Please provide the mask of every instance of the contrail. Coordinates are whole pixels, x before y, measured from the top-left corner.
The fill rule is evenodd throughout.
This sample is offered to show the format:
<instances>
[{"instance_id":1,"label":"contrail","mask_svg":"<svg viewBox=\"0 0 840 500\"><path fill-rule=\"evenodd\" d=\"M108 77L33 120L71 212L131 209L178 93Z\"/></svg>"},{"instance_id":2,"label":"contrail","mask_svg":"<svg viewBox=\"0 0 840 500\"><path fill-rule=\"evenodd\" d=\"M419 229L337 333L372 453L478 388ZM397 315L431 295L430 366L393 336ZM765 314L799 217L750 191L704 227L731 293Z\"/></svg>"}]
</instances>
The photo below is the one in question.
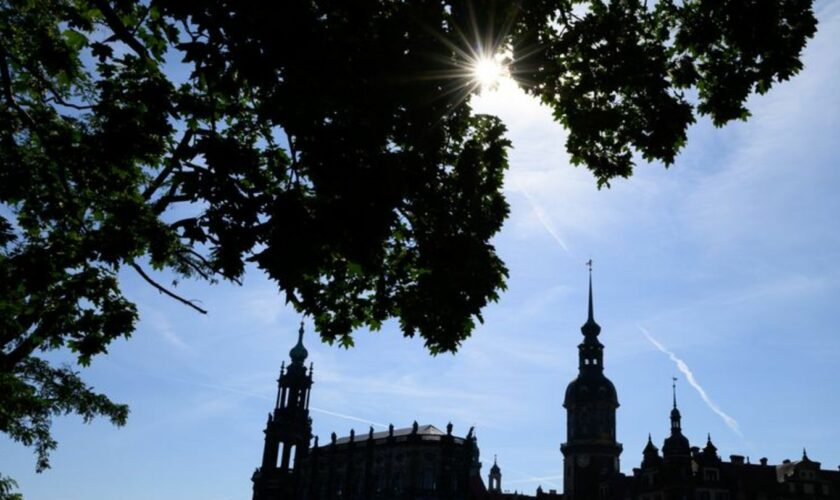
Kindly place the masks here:
<instances>
[{"instance_id":1,"label":"contrail","mask_svg":"<svg viewBox=\"0 0 840 500\"><path fill-rule=\"evenodd\" d=\"M536 202L533 198L519 181L515 181L519 189L525 197L537 217L539 221L546 231L558 244L565 252L569 253L570 251L567 245L558 233L552 222L545 212Z\"/></svg>"},{"instance_id":2,"label":"contrail","mask_svg":"<svg viewBox=\"0 0 840 500\"><path fill-rule=\"evenodd\" d=\"M736 420L721 410L719 406L708 396L706 392L696 379L686 363L665 347L650 334L644 327L637 325L639 329L652 344L659 350L668 356L676 365L679 371L683 373L690 384L700 395L703 400L712 411L722 418L725 424L734 432L743 438L743 435Z\"/></svg>"},{"instance_id":3,"label":"contrail","mask_svg":"<svg viewBox=\"0 0 840 500\"><path fill-rule=\"evenodd\" d=\"M375 426L384 428L388 427L387 425L380 423L375 422L358 417L353 416L335 412L311 406L309 406L309 410L349 420L364 423Z\"/></svg>"},{"instance_id":4,"label":"contrail","mask_svg":"<svg viewBox=\"0 0 840 500\"><path fill-rule=\"evenodd\" d=\"M274 399L266 395L248 391L246 391L223 385L211 383L207 383L156 374L155 376L158 378L195 386L217 390L270 401ZM309 406L309 410L320 413L344 419L363 423L384 428L389 426L371 421L366 419L332 411L320 408Z\"/></svg>"}]
</instances>

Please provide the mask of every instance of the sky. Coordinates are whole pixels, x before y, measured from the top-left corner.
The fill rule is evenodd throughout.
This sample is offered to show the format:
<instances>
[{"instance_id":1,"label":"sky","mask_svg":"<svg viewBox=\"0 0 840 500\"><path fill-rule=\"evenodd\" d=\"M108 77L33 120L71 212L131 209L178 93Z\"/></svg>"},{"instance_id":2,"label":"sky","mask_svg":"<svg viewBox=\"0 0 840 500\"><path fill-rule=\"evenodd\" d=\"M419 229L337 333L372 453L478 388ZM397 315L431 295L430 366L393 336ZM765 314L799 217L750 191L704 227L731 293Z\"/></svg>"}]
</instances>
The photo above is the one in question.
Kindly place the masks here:
<instances>
[{"instance_id":1,"label":"sky","mask_svg":"<svg viewBox=\"0 0 840 500\"><path fill-rule=\"evenodd\" d=\"M819 31L804 52L805 71L767 94L750 98L751 120L716 128L705 118L690 129L688 145L672 166L640 164L633 177L600 191L588 170L571 166L564 148L565 133L547 110L506 83L472 102L476 109L503 117L513 143L505 187L512 214L493 243L511 271L506 293L484 311L485 321L455 355L428 356L420 339L404 339L393 321L378 332L357 331L355 347L349 350L318 343L308 323L305 341L315 368L310 410L316 434L324 441L333 430L339 435L419 422L443 429L450 420L459 436L475 425L485 478L497 454L504 489L532 493L537 487L562 489L562 456L558 448L565 439L564 390L576 374L580 327L586 319L587 260L593 259L595 316L602 329L605 371L618 390L617 437L624 446L620 469L629 475L638 464L649 432L657 446L668 435L672 377L677 377L677 398L683 417L683 431L693 444L703 445L709 432L722 457L739 454L776 463L801 456L803 448L827 470L840 467L840 388L840 342L838 314L840 295L840 141L840 50L840 2L818 2ZM245 499L251 496L250 476L262 457L264 421L274 402L278 369L295 342L299 319L259 271L250 271L243 287L183 282L178 291L201 302L211 312L204 317L163 296L129 273L121 277L126 294L138 304L142 318L132 339L118 342L81 373L95 388L132 407L127 426L118 429L101 420L85 426L77 416L56 417L52 428L60 446L51 454L52 469L36 475L33 451L0 436L0 471L17 479L27 500L122 499Z\"/></svg>"}]
</instances>

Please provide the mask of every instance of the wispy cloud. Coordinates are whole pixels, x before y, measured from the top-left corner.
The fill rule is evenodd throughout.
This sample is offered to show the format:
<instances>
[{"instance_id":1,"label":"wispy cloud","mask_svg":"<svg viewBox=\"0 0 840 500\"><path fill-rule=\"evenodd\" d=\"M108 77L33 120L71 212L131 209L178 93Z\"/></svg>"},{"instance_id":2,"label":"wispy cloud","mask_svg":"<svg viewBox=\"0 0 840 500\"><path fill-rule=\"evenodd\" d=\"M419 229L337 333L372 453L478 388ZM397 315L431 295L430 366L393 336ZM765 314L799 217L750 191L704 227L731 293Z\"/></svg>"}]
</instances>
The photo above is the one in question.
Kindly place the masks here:
<instances>
[{"instance_id":1,"label":"wispy cloud","mask_svg":"<svg viewBox=\"0 0 840 500\"><path fill-rule=\"evenodd\" d=\"M699 383L693 373L685 362L685 361L678 357L652 336L648 330L641 326L637 325L639 329L654 346L663 353L667 355L676 365L680 372L684 374L689 383L699 394L703 400L712 411L717 414L732 431L742 437L743 435L736 420L722 410L708 395L704 389Z\"/></svg>"},{"instance_id":2,"label":"wispy cloud","mask_svg":"<svg viewBox=\"0 0 840 500\"><path fill-rule=\"evenodd\" d=\"M504 469L517 475L524 476L519 479L510 480L503 483L506 485L525 484L540 485L544 484L559 490L563 488L556 481L563 480L563 475L556 475L536 476L527 474L517 470L513 469L506 465Z\"/></svg>"},{"instance_id":3,"label":"wispy cloud","mask_svg":"<svg viewBox=\"0 0 840 500\"><path fill-rule=\"evenodd\" d=\"M516 181L517 187L527 200L538 220L545 230L566 253L570 253L569 247L560 235L553 223L545 211L535 200L524 187L521 182Z\"/></svg>"},{"instance_id":4,"label":"wispy cloud","mask_svg":"<svg viewBox=\"0 0 840 500\"><path fill-rule=\"evenodd\" d=\"M563 479L563 475L553 475L551 476L544 476L536 477L534 476L526 478L513 480L511 481L505 481L507 485L513 484L536 483L544 483L555 488L561 488L558 484L552 481L557 481Z\"/></svg>"},{"instance_id":5,"label":"wispy cloud","mask_svg":"<svg viewBox=\"0 0 840 500\"><path fill-rule=\"evenodd\" d=\"M175 332L167 318L159 312L153 310L145 313L145 319L149 322L152 329L161 335L162 338L170 345L174 347L178 350L187 353L193 352L189 345L179 336Z\"/></svg>"}]
</instances>

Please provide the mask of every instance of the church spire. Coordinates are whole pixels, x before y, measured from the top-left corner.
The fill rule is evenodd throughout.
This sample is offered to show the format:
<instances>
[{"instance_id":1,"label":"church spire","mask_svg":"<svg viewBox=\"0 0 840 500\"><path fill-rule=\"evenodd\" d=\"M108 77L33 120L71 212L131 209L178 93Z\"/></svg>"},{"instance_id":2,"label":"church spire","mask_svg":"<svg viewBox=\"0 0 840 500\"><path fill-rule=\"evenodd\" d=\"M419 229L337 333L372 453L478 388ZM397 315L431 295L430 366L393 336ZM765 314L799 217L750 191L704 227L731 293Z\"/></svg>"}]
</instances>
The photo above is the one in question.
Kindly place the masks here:
<instances>
[{"instance_id":1,"label":"church spire","mask_svg":"<svg viewBox=\"0 0 840 500\"><path fill-rule=\"evenodd\" d=\"M671 428L672 434L680 433L681 429L681 415L677 407L676 394L676 384L677 378L672 376L673 405L673 409L672 409L670 418L671 420Z\"/></svg>"},{"instance_id":2,"label":"church spire","mask_svg":"<svg viewBox=\"0 0 840 500\"><path fill-rule=\"evenodd\" d=\"M586 264L589 269L589 279L588 302L588 314L586 323L580 328L585 337L594 339L600 332L600 327L596 322L594 318L594 304L593 295L592 272L592 260L590 259Z\"/></svg>"},{"instance_id":3,"label":"church spire","mask_svg":"<svg viewBox=\"0 0 840 500\"><path fill-rule=\"evenodd\" d=\"M676 383L677 379L676 377L672 377L672 382L673 402L673 409L677 409L676 394Z\"/></svg>"},{"instance_id":4,"label":"church spire","mask_svg":"<svg viewBox=\"0 0 840 500\"><path fill-rule=\"evenodd\" d=\"M588 307L588 322L594 322L593 292L592 289L592 260L590 259L587 263L589 270L589 284Z\"/></svg>"}]
</instances>

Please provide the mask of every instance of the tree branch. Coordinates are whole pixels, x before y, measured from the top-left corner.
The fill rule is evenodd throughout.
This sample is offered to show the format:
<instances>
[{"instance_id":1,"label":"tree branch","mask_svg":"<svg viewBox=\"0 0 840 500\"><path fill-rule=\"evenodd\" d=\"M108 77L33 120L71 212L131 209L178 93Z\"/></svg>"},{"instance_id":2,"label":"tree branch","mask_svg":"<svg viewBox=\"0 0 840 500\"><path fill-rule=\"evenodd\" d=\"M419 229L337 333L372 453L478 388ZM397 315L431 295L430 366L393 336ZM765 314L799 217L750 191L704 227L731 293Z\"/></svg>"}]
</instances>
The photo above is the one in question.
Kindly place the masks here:
<instances>
[{"instance_id":1,"label":"tree branch","mask_svg":"<svg viewBox=\"0 0 840 500\"><path fill-rule=\"evenodd\" d=\"M117 14L105 0L93 0L93 4L98 8L103 15L109 27L120 40L125 43L136 53L144 59L152 60L146 49L132 34L122 22Z\"/></svg>"},{"instance_id":2,"label":"tree branch","mask_svg":"<svg viewBox=\"0 0 840 500\"><path fill-rule=\"evenodd\" d=\"M61 98L55 95L45 100L47 102L52 101L62 106L82 111L93 109L93 105L78 105L65 101Z\"/></svg>"},{"instance_id":3,"label":"tree branch","mask_svg":"<svg viewBox=\"0 0 840 500\"><path fill-rule=\"evenodd\" d=\"M35 128L36 123L26 111L18 105L14 98L11 86L12 82L7 59L8 55L4 46L0 42L0 78L2 81L4 97L9 107L18 110L26 119L32 128Z\"/></svg>"},{"instance_id":4,"label":"tree branch","mask_svg":"<svg viewBox=\"0 0 840 500\"><path fill-rule=\"evenodd\" d=\"M193 301L188 300L170 291L158 283L145 273L135 262L128 264L146 281L160 292L203 314L207 314L208 311L194 304Z\"/></svg>"},{"instance_id":5,"label":"tree branch","mask_svg":"<svg viewBox=\"0 0 840 500\"><path fill-rule=\"evenodd\" d=\"M38 335L37 330L17 345L17 347L7 354L0 353L0 373L10 373L17 364L22 360L27 357L39 347L43 339Z\"/></svg>"},{"instance_id":6,"label":"tree branch","mask_svg":"<svg viewBox=\"0 0 840 500\"><path fill-rule=\"evenodd\" d=\"M148 187L144 191L142 195L145 200L149 200L160 186L164 183L167 178L178 164L186 151L194 135L193 129L188 129L173 152L172 156L166 166Z\"/></svg>"}]
</instances>

